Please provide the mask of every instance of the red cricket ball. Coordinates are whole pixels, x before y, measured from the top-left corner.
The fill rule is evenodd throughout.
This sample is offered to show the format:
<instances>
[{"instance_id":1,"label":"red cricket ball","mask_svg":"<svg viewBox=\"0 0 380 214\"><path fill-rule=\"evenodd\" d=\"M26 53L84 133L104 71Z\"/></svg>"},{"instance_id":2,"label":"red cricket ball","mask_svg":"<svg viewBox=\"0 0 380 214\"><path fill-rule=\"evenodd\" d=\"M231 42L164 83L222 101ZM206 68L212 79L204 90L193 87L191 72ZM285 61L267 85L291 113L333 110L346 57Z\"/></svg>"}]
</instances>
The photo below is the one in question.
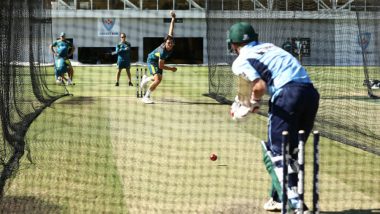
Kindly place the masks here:
<instances>
[{"instance_id":1,"label":"red cricket ball","mask_svg":"<svg viewBox=\"0 0 380 214\"><path fill-rule=\"evenodd\" d=\"M210 157L211 162L212 161L216 161L218 157L217 156L216 154L211 154Z\"/></svg>"}]
</instances>

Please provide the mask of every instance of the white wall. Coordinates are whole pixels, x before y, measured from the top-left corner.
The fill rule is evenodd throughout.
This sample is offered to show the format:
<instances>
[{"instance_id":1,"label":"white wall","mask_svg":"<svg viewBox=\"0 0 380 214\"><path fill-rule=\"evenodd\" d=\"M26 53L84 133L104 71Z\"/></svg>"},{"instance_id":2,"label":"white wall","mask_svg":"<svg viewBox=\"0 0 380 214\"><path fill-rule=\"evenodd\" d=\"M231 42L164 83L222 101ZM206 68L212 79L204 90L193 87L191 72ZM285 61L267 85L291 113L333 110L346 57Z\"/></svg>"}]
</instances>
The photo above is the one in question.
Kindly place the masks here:
<instances>
[{"instance_id":1,"label":"white wall","mask_svg":"<svg viewBox=\"0 0 380 214\"><path fill-rule=\"evenodd\" d=\"M53 35L58 37L60 32L64 31L68 38L73 38L75 47L114 47L120 40L118 36L98 36L98 18L120 18L120 31L126 33L127 39L133 47L139 47L139 62L143 62L143 37L163 37L167 35L169 27L169 23L164 23L162 18L169 18L169 11L119 11L86 11L79 10L75 11L56 11L52 13L53 19ZM206 38L206 22L204 18L204 14L198 11L184 11L182 12L177 12L177 17L183 19L183 23L176 23L174 31L175 37L204 37L204 43L203 52L207 54L206 47L207 43ZM74 52L74 60L78 60L78 51ZM207 64L207 55L204 53L203 60Z\"/></svg>"},{"instance_id":2,"label":"white wall","mask_svg":"<svg viewBox=\"0 0 380 214\"><path fill-rule=\"evenodd\" d=\"M224 13L220 11L213 11L209 16L209 38L208 43L210 59L207 63L231 63L236 57L228 54L225 40L228 29L233 23L240 21L245 21L250 22L259 35L259 41L273 43L276 45L281 46L288 37L310 38L311 44L311 56L302 58L303 65L327 65L348 66L363 65L363 56L361 48L358 41L359 29L356 13L344 11L336 12L329 11L321 12L259 12ZM367 65L379 65L380 61L379 57L380 53L380 13L359 13L360 27L362 33L366 33L371 35L367 49L365 51L367 59Z\"/></svg>"},{"instance_id":3,"label":"white wall","mask_svg":"<svg viewBox=\"0 0 380 214\"><path fill-rule=\"evenodd\" d=\"M362 64L361 50L357 38L359 31L355 12L336 12L297 12L287 11L263 12L243 11L236 12L224 11L212 11L207 15L214 19L210 24L210 40L207 41L206 13L198 10L190 10L188 11L177 11L177 18L183 18L183 23L175 24L175 37L203 37L203 62L208 63L208 53L213 58L217 54L217 62L230 62L233 56L226 54L226 32L231 24L241 20L250 21L258 32L261 41L270 42L280 46L287 37L305 37L311 39L311 57L304 58L303 63L310 65L355 65ZM114 47L117 43L120 37L102 37L98 36L97 22L99 18L121 18L121 30L127 34L127 39L135 47L139 47L139 62L143 62L143 37L163 37L168 33L169 23L163 23L163 18L169 18L169 11L163 10L142 10L120 10L116 11L104 10L76 10L70 11L56 10L52 12L53 22L53 35L58 36L60 31L65 31L68 37L74 39L75 47ZM362 32L371 32L371 40L367 50L368 65L380 64L380 59L376 58L379 54L379 33L380 19L379 13L364 13L368 15L360 15L362 22ZM77 50L74 55L74 60L78 60ZM209 44L211 49L206 51Z\"/></svg>"}]
</instances>

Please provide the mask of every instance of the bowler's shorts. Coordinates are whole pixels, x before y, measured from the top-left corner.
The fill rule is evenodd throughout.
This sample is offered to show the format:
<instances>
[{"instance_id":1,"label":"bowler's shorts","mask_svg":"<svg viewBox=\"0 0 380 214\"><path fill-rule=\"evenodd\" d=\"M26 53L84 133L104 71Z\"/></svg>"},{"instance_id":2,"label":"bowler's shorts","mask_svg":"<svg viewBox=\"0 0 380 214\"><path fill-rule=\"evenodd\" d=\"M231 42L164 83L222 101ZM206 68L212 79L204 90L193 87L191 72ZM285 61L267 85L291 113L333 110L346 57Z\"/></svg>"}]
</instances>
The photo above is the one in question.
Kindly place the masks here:
<instances>
[{"instance_id":1,"label":"bowler's shorts","mask_svg":"<svg viewBox=\"0 0 380 214\"><path fill-rule=\"evenodd\" d=\"M71 67L71 63L69 59L65 59L65 62L68 68Z\"/></svg>"},{"instance_id":2,"label":"bowler's shorts","mask_svg":"<svg viewBox=\"0 0 380 214\"><path fill-rule=\"evenodd\" d=\"M121 69L125 69L123 68L127 69L130 69L130 62L128 61L120 61L122 60L119 61L118 59L117 64L118 68Z\"/></svg>"},{"instance_id":3,"label":"bowler's shorts","mask_svg":"<svg viewBox=\"0 0 380 214\"><path fill-rule=\"evenodd\" d=\"M154 76L155 74L159 74L161 75L163 74L163 70L161 69L159 69L158 65L152 64L148 62L148 68L150 72L150 74Z\"/></svg>"},{"instance_id":4,"label":"bowler's shorts","mask_svg":"<svg viewBox=\"0 0 380 214\"><path fill-rule=\"evenodd\" d=\"M67 69L70 70L72 68L71 61L69 59L65 59L65 64L67 65Z\"/></svg>"}]
</instances>

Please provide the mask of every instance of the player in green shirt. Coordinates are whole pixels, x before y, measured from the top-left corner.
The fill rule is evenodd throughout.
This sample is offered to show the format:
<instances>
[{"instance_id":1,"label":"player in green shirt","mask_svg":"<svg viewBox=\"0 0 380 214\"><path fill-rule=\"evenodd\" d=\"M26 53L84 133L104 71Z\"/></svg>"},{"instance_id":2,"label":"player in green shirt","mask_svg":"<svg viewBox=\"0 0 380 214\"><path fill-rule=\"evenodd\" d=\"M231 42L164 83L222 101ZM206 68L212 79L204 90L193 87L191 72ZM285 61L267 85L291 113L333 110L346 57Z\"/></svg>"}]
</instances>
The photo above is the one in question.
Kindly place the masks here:
<instances>
[{"instance_id":1,"label":"player in green shirt","mask_svg":"<svg viewBox=\"0 0 380 214\"><path fill-rule=\"evenodd\" d=\"M147 60L148 68L152 76L148 77L144 75L141 82L140 87L144 87L148 82L153 81L153 82L149 87L146 93L142 99L142 103L143 102L147 104L155 103L150 99L151 94L157 87L161 83L163 76L163 70L170 70L174 73L178 68L165 65L165 61L169 58L173 51L174 45L174 39L173 35L175 18L176 16L173 10L170 13L172 18L171 21L168 34L165 38L163 43L149 54Z\"/></svg>"},{"instance_id":2,"label":"player in green shirt","mask_svg":"<svg viewBox=\"0 0 380 214\"><path fill-rule=\"evenodd\" d=\"M132 81L131 83L130 63L130 59L131 45L126 39L126 34L121 32L120 37L121 42L117 44L116 49L116 54L118 55L117 62L118 69L116 77L116 81L115 86L119 86L119 82L121 71L121 70L125 68L126 70L129 82L129 86L133 86Z\"/></svg>"},{"instance_id":3,"label":"player in green shirt","mask_svg":"<svg viewBox=\"0 0 380 214\"><path fill-rule=\"evenodd\" d=\"M50 49L54 56L56 56L55 69L55 76L57 83L61 83L62 81L62 77L65 79L63 75L67 72L68 73L67 84L70 85L74 84L72 81L74 72L70 62L69 58L73 53L75 49L74 45L72 45L69 41L65 39L67 35L63 32L62 32L59 39L55 41L51 46L50 44ZM65 72L61 71L57 71L58 68L62 68L62 59L63 59L66 66ZM58 73L60 74L62 75L58 75Z\"/></svg>"}]
</instances>

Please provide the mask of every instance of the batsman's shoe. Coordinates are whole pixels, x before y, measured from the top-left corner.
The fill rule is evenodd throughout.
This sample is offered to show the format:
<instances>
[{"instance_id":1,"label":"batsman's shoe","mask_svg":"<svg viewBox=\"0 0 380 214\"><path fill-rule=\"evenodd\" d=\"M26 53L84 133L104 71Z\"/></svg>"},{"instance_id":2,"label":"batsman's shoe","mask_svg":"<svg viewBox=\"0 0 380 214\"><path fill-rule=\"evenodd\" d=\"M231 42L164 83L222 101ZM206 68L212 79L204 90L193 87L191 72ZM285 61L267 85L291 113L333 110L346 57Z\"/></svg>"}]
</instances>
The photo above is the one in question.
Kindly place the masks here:
<instances>
[{"instance_id":1,"label":"batsman's shoe","mask_svg":"<svg viewBox=\"0 0 380 214\"><path fill-rule=\"evenodd\" d=\"M299 214L311 214L314 213L308 210L300 211L302 210L297 209L295 210L293 210L295 211L290 213Z\"/></svg>"},{"instance_id":2,"label":"batsman's shoe","mask_svg":"<svg viewBox=\"0 0 380 214\"><path fill-rule=\"evenodd\" d=\"M155 102L148 97L143 97L142 100L143 103L148 104L152 104Z\"/></svg>"},{"instance_id":3,"label":"batsman's shoe","mask_svg":"<svg viewBox=\"0 0 380 214\"><path fill-rule=\"evenodd\" d=\"M119 82L117 82L116 81L115 86L119 86Z\"/></svg>"},{"instance_id":4,"label":"batsman's shoe","mask_svg":"<svg viewBox=\"0 0 380 214\"><path fill-rule=\"evenodd\" d=\"M293 212L291 213L298 214L313 214L313 213L311 210L310 212L308 208L305 203L304 205L303 203L303 211L300 210L302 209L297 209L293 210Z\"/></svg>"},{"instance_id":5,"label":"batsman's shoe","mask_svg":"<svg viewBox=\"0 0 380 214\"><path fill-rule=\"evenodd\" d=\"M129 86L133 86L133 84L130 80L129 85Z\"/></svg>"},{"instance_id":6,"label":"batsman's shoe","mask_svg":"<svg viewBox=\"0 0 380 214\"><path fill-rule=\"evenodd\" d=\"M273 198L271 198L265 203L263 208L268 211L281 211L282 207L282 203L280 202L274 201Z\"/></svg>"},{"instance_id":7,"label":"batsman's shoe","mask_svg":"<svg viewBox=\"0 0 380 214\"><path fill-rule=\"evenodd\" d=\"M149 79L146 75L143 75L141 83L140 84L141 89L142 88L148 83Z\"/></svg>"}]
</instances>

